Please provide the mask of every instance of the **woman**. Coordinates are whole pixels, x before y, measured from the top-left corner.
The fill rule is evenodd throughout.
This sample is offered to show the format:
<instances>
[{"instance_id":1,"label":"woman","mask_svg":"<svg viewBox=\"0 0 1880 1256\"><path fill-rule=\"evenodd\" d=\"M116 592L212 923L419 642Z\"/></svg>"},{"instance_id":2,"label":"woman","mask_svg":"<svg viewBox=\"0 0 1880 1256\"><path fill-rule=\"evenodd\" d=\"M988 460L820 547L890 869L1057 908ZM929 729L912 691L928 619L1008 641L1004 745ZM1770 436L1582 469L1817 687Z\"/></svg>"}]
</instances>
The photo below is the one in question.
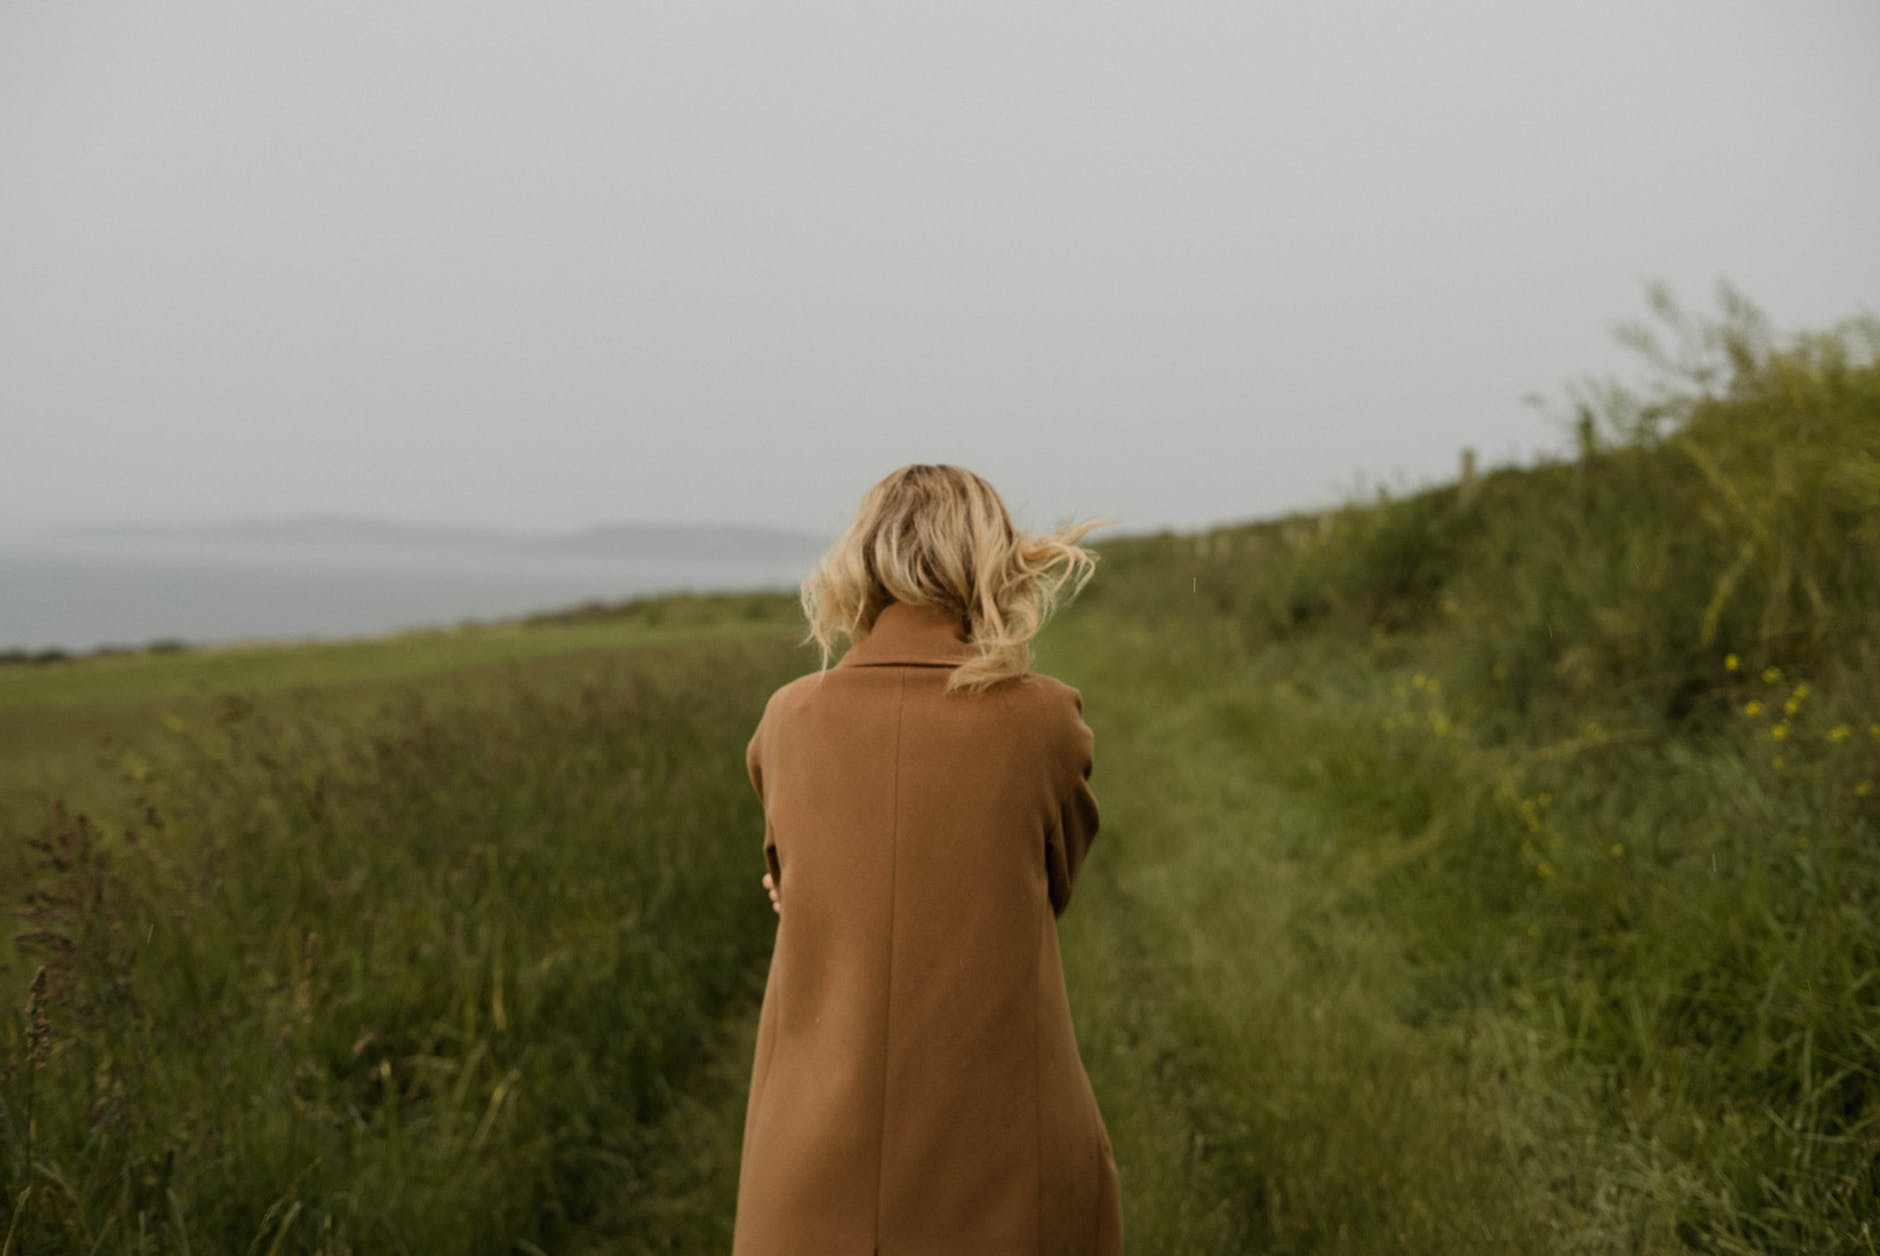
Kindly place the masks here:
<instances>
[{"instance_id":1,"label":"woman","mask_svg":"<svg viewBox=\"0 0 1880 1256\"><path fill-rule=\"evenodd\" d=\"M1073 597L1093 574L1097 556L1075 543L1101 519L1038 537L1016 533L1000 497L979 476L950 465L903 466L869 489L855 518L802 586L802 601L823 665L772 693L747 750L747 767L765 814L764 854L779 925L760 1016L741 1161L733 1256L1116 1256L1123 1248L1117 1165L1074 1035L1055 930L1099 826L1090 780L1094 742L1077 689L1028 669L1031 643L1069 581ZM854 643L832 669L829 649L838 636Z\"/></svg>"}]
</instances>

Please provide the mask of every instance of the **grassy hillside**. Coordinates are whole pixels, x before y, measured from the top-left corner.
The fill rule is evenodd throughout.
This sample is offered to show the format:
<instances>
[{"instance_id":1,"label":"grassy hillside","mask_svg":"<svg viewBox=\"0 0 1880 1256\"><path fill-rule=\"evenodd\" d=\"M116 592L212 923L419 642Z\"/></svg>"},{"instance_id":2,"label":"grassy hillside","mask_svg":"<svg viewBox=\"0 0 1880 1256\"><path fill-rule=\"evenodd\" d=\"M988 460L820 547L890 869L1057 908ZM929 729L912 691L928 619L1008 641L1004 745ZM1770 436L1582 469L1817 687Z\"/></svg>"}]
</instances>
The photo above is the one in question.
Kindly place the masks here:
<instances>
[{"instance_id":1,"label":"grassy hillside","mask_svg":"<svg viewBox=\"0 0 1880 1256\"><path fill-rule=\"evenodd\" d=\"M1061 932L1080 1044L1117 1148L1130 1252L1872 1252L1880 1234L1880 334L1873 320L1779 344L1740 302L1718 324L1679 326L1696 358L1655 398L1607 390L1583 405L1577 457L1322 514L1108 544L1099 577L1041 640L1036 667L1079 685L1096 734L1103 833ZM207 658L167 655L110 678L82 663L0 670L0 734L9 748L5 834L21 934L0 957L0 1164L5 1251L726 1251L755 1018L773 927L742 747L770 689L815 661L795 647L787 599L745 598L591 611L498 637L289 652L213 677Z\"/></svg>"}]
</instances>

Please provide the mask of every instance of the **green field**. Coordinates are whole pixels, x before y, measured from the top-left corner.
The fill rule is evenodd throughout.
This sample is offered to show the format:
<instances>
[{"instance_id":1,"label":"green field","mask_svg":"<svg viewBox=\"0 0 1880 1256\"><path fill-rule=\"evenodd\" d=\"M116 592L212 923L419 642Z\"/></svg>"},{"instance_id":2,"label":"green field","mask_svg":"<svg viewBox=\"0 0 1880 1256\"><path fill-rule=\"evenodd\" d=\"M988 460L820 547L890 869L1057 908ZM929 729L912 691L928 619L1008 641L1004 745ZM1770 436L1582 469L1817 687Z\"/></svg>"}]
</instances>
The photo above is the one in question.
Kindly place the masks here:
<instances>
[{"instance_id":1,"label":"green field","mask_svg":"<svg viewBox=\"0 0 1880 1256\"><path fill-rule=\"evenodd\" d=\"M1587 416L1578 456L1313 515L1103 542L1097 580L1041 637L1034 666L1083 690L1105 823L1061 933L1079 1042L1116 1149L1131 1253L1875 1252L1880 1246L1880 328L1871 320L1778 345L1738 309L1707 333L1729 370L1649 401L1610 393ZM0 954L0 1251L722 1253L728 1246L750 1053L775 919L762 886L761 822L742 751L770 690L815 665L787 597L747 596L646 601L524 624L338 645L155 654L0 667L0 851L16 936Z\"/></svg>"}]
</instances>

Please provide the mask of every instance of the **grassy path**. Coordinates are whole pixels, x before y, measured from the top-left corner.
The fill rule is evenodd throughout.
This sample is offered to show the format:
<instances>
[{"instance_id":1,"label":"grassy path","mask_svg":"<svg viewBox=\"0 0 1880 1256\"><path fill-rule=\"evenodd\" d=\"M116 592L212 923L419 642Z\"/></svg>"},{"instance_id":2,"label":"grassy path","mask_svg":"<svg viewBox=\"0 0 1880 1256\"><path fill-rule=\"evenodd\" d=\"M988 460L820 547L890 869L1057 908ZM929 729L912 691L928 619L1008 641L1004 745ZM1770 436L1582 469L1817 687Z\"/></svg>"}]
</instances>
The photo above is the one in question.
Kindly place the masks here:
<instances>
[{"instance_id":1,"label":"grassy path","mask_svg":"<svg viewBox=\"0 0 1880 1256\"><path fill-rule=\"evenodd\" d=\"M1157 661L1157 642L1143 623L1069 615L1036 665L1081 687L1099 741L1096 783L1105 825L1073 909L1060 925L1079 1043L1118 1153L1131 1252L1541 1250L1538 1200L1524 1197L1516 1143L1470 1097L1484 1091L1459 1038L1404 1019L1404 940L1379 927L1364 902L1371 868L1347 801L1326 790L1326 766L1368 736L1366 697L1389 685L1381 674L1350 677L1337 689L1297 683L1314 660L1281 654L1223 669L1232 647L1193 635L1226 628L1184 623L1183 653ZM717 1056L658 1136L659 1180L627 1201L593 1251L631 1235L639 1251L711 1251L727 1244L757 994L725 1023Z\"/></svg>"},{"instance_id":2,"label":"grassy path","mask_svg":"<svg viewBox=\"0 0 1880 1256\"><path fill-rule=\"evenodd\" d=\"M1350 675L1352 652L1338 655L1346 674L1327 675L1312 657L1276 651L1258 660L1242 658L1206 624L1183 620L1177 654L1162 663L1141 625L1092 619L1065 633L1062 672L1086 692L1086 712L1100 731L1096 783L1107 817L1076 911L1063 923L1067 973L1083 1051L1119 1153L1132 1252L1539 1249L1539 1200L1525 1199L1514 1147L1493 1113L1478 1112L1465 1045L1432 1024L1411 1024L1404 943L1370 911L1371 847L1403 840L1340 796L1341 760L1362 757L1377 734L1372 699L1390 684L1386 673Z\"/></svg>"}]
</instances>

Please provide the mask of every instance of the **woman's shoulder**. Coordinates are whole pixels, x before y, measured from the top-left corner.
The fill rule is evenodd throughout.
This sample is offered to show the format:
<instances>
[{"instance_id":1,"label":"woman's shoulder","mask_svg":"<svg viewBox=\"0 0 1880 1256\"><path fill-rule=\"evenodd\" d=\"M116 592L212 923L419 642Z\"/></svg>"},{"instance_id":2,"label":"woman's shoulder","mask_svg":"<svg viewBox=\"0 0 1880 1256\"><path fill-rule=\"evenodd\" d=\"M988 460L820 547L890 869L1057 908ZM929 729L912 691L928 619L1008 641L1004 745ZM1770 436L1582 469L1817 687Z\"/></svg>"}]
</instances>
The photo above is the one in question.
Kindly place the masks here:
<instances>
[{"instance_id":1,"label":"woman's shoulder","mask_svg":"<svg viewBox=\"0 0 1880 1256\"><path fill-rule=\"evenodd\" d=\"M1027 672L1021 679L1022 683L1033 689L1043 703L1058 708L1068 705L1081 714L1083 701L1082 693L1078 688L1053 676L1036 672Z\"/></svg>"},{"instance_id":2,"label":"woman's shoulder","mask_svg":"<svg viewBox=\"0 0 1880 1256\"><path fill-rule=\"evenodd\" d=\"M1082 690L1062 680L1040 673L1028 673L1026 679L1034 694L1031 704L1031 739L1045 750L1056 774L1069 779L1088 776L1094 756L1095 736L1084 717Z\"/></svg>"},{"instance_id":3,"label":"woman's shoulder","mask_svg":"<svg viewBox=\"0 0 1880 1256\"><path fill-rule=\"evenodd\" d=\"M811 671L787 681L773 690L766 701L765 708L766 716L773 711L800 705L812 694L820 678L824 676L825 672Z\"/></svg>"},{"instance_id":4,"label":"woman's shoulder","mask_svg":"<svg viewBox=\"0 0 1880 1256\"><path fill-rule=\"evenodd\" d=\"M1053 739L1076 739L1084 728L1082 693L1078 688L1057 678L1043 673L1027 672L1019 679L1019 688L1027 694L1026 706L1039 733Z\"/></svg>"}]
</instances>

